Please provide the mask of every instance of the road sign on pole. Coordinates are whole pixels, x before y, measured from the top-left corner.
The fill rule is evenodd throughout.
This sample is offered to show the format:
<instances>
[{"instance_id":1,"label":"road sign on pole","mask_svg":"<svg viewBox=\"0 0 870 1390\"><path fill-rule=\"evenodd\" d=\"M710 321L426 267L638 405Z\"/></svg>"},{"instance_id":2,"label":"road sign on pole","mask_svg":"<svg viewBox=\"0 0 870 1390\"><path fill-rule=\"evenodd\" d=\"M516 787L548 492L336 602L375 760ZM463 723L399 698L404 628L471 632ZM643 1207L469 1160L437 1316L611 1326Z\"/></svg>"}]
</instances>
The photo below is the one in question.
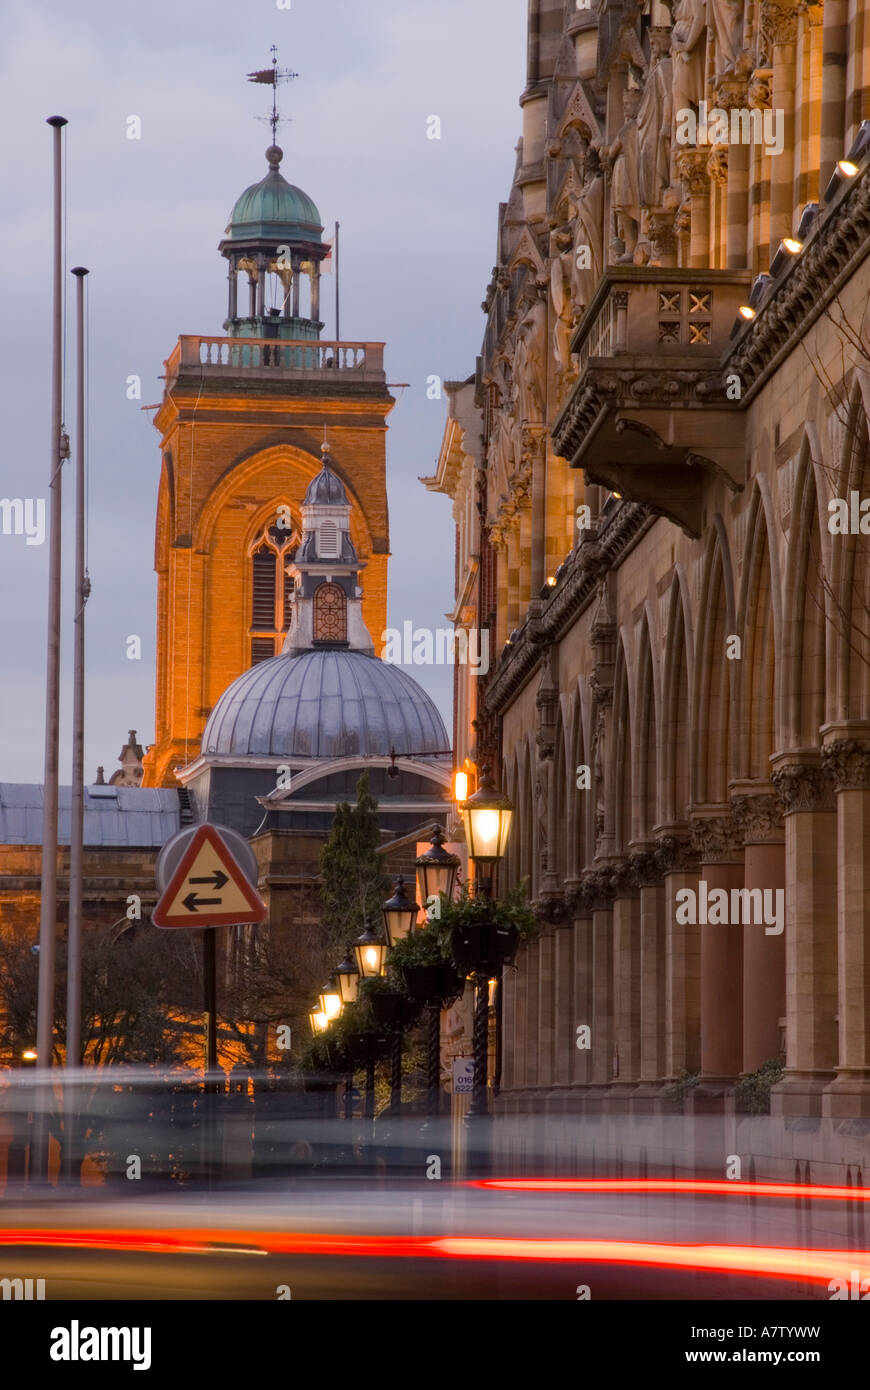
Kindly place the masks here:
<instances>
[{"instance_id":1,"label":"road sign on pole","mask_svg":"<svg viewBox=\"0 0 870 1390\"><path fill-rule=\"evenodd\" d=\"M267 917L267 907L249 882L246 868L241 865L218 827L206 823L197 827L152 913L152 924L162 928L197 928L261 923Z\"/></svg>"}]
</instances>

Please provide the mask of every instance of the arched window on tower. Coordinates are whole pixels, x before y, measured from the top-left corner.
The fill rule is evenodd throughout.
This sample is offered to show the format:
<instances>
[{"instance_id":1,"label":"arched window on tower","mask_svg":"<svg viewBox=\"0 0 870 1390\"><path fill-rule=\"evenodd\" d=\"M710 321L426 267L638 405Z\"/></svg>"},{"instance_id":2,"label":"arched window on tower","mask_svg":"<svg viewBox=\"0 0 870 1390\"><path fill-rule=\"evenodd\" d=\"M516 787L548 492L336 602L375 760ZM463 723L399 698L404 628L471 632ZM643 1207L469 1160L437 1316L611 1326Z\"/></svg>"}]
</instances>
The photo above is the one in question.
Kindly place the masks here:
<instances>
[{"instance_id":1,"label":"arched window on tower","mask_svg":"<svg viewBox=\"0 0 870 1390\"><path fill-rule=\"evenodd\" d=\"M255 540L249 552L251 564L251 642L250 657L252 666L274 656L281 645L280 634L287 631L290 625L294 580L286 573L290 550L299 540L295 528L273 524L266 528ZM289 515L289 507L281 514Z\"/></svg>"},{"instance_id":2,"label":"arched window on tower","mask_svg":"<svg viewBox=\"0 0 870 1390\"><path fill-rule=\"evenodd\" d=\"M345 594L341 587L333 582L325 582L318 587L314 595L314 613L313 634L315 642L347 642L347 602Z\"/></svg>"}]
</instances>

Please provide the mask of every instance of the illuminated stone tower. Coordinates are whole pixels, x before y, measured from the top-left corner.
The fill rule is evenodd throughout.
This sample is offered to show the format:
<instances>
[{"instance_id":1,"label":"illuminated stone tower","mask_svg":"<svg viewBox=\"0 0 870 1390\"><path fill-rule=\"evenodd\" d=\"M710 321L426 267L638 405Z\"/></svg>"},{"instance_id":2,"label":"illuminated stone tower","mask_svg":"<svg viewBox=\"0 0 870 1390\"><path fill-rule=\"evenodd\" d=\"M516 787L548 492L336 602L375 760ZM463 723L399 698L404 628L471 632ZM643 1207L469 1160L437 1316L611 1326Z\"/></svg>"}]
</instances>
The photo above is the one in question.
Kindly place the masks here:
<instances>
[{"instance_id":1,"label":"illuminated stone tower","mask_svg":"<svg viewBox=\"0 0 870 1390\"><path fill-rule=\"evenodd\" d=\"M299 501L321 469L321 447L327 427L331 466L345 492L349 508L349 536L366 573L363 620L376 641L385 627L389 541L385 470L386 418L394 403L385 383L382 343L325 342L321 339L320 272L329 251L314 201L281 175L282 150L273 143L266 152L268 173L238 198L219 248L228 263L228 305L224 336L182 336L165 364L164 395L154 421L161 435L162 465L157 508L155 566L158 576L157 661L155 743L145 758L146 785L174 785L174 768L188 764L199 752L202 732L212 706L231 682L249 667L280 653L290 621L295 579L287 570L302 533Z\"/></svg>"}]
</instances>

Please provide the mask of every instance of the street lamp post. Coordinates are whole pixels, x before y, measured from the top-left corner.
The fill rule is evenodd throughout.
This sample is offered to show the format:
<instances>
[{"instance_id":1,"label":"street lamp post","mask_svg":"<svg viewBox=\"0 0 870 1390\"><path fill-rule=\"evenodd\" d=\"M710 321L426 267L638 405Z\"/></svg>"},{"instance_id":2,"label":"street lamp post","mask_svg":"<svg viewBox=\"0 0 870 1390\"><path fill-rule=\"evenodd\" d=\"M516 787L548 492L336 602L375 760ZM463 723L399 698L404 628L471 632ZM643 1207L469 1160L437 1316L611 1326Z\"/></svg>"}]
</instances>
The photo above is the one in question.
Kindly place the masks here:
<instances>
[{"instance_id":1,"label":"street lamp post","mask_svg":"<svg viewBox=\"0 0 870 1390\"><path fill-rule=\"evenodd\" d=\"M511 826L513 806L509 798L494 785L488 767L483 767L479 789L464 804L464 822L469 854L475 865L475 895L491 901L493 867L504 857ZM475 996L472 1040L474 1064L472 1100L468 1113L470 1120L488 1113L487 1089L489 1003L489 978L491 963L479 960L474 972Z\"/></svg>"},{"instance_id":2,"label":"street lamp post","mask_svg":"<svg viewBox=\"0 0 870 1390\"><path fill-rule=\"evenodd\" d=\"M360 979L358 968L348 949L344 958L336 969L335 976L341 998L342 1005L355 1003L357 999ZM353 1103L353 1067L347 1074L345 1085L344 1108L344 1118L349 1121L352 1119Z\"/></svg>"},{"instance_id":3,"label":"street lamp post","mask_svg":"<svg viewBox=\"0 0 870 1390\"><path fill-rule=\"evenodd\" d=\"M424 905L439 903L442 893L448 900L452 899L460 862L459 857L444 850L444 832L437 822L432 829L430 848L416 858L415 865ZM430 1116L438 1116L441 1106L441 1071L440 1048L441 1013L444 1001L440 999L427 1002L427 1036L426 1067L428 1102L427 1110Z\"/></svg>"}]
</instances>

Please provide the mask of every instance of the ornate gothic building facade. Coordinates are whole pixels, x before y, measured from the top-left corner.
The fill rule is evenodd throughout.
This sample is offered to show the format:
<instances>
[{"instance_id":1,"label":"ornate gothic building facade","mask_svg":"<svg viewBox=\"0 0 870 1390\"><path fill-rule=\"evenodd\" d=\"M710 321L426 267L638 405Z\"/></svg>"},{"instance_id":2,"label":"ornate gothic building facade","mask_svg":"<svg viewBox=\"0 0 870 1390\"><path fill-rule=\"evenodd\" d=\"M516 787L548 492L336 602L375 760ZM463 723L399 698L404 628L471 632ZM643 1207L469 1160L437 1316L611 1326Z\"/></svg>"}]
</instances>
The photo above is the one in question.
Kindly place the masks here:
<instances>
[{"instance_id":1,"label":"ornate gothic building facade","mask_svg":"<svg viewBox=\"0 0 870 1390\"><path fill-rule=\"evenodd\" d=\"M841 1156L870 1129L870 554L861 500L868 497L870 147L865 142L870 61L864 0L795 5L764 0L604 0L585 8L570 0L529 0L528 81L513 188L499 212L498 258L485 299L486 329L475 376L450 386L450 416L436 475L425 484L453 496L459 536L456 622L488 629L496 657L486 678L458 677L456 766L492 758L517 809L502 885L529 877L543 929L504 976L500 1111L667 1113L680 1080L695 1109L733 1115L736 1083L771 1063L785 1066L770 1100L783 1136L770 1162L794 1163L794 1116L804 1117L804 1144Z\"/></svg>"}]
</instances>

